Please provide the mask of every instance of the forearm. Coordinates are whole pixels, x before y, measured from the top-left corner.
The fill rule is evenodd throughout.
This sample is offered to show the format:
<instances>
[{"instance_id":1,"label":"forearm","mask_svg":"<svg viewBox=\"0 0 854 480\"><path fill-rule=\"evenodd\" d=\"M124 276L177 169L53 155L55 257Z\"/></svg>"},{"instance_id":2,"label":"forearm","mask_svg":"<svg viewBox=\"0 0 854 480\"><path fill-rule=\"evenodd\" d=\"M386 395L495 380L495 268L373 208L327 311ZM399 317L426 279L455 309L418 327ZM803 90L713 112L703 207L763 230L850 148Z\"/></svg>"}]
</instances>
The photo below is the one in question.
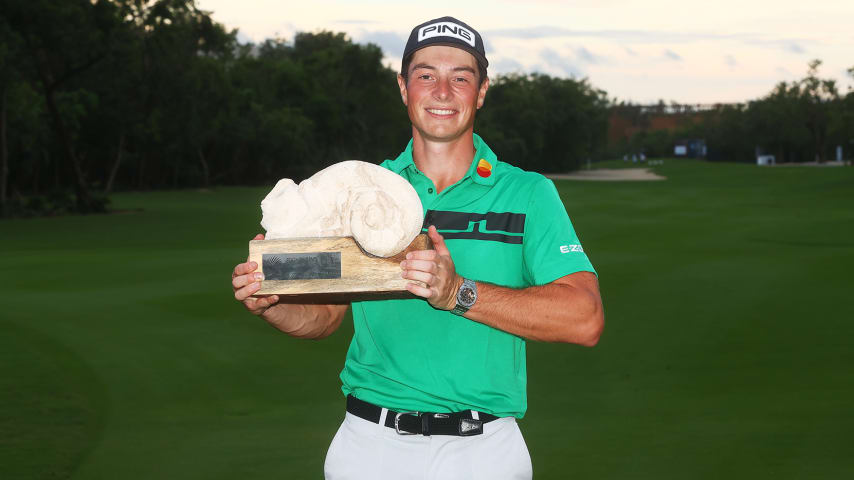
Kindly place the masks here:
<instances>
[{"instance_id":1,"label":"forearm","mask_svg":"<svg viewBox=\"0 0 854 480\"><path fill-rule=\"evenodd\" d=\"M573 343L586 346L595 346L604 327L604 318L602 305L597 289L581 288L567 284L555 283L521 289L513 289L477 281L478 299L474 306L463 315L467 318L528 339L541 341Z\"/></svg>"},{"instance_id":2,"label":"forearm","mask_svg":"<svg viewBox=\"0 0 854 480\"><path fill-rule=\"evenodd\" d=\"M348 305L334 304L299 304L279 303L268 308L260 316L277 329L293 337L312 339L324 338L334 332L340 324L347 310Z\"/></svg>"},{"instance_id":3,"label":"forearm","mask_svg":"<svg viewBox=\"0 0 854 480\"><path fill-rule=\"evenodd\" d=\"M232 273L232 285L235 299L241 302L250 313L261 317L277 329L292 336L302 338L322 338L328 336L338 328L348 308L349 304L301 304L282 302L279 295L257 295L263 279L263 274L256 271L259 265L255 262L247 262L236 265ZM253 240L263 240L265 236L258 234Z\"/></svg>"},{"instance_id":4,"label":"forearm","mask_svg":"<svg viewBox=\"0 0 854 480\"><path fill-rule=\"evenodd\" d=\"M506 288L483 282L477 282L477 300L464 317L528 339L544 341L574 343L591 347L597 343L604 326L604 317L597 277L593 272L579 271L559 278L545 285L519 289ZM408 282L406 289L410 292L425 299L435 308L443 310L453 310L463 279L457 273L443 238L432 225L427 230L435 249L409 252L401 263L402 277L419 283Z\"/></svg>"}]
</instances>

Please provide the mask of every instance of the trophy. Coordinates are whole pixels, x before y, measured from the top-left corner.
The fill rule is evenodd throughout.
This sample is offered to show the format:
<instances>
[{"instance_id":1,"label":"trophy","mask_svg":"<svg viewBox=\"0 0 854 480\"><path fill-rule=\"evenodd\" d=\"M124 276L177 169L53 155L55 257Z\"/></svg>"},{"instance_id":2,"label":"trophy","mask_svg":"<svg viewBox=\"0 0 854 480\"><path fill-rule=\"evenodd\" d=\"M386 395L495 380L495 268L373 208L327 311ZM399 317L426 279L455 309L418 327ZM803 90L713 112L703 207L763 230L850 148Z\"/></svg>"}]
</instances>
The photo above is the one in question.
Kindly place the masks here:
<instances>
[{"instance_id":1,"label":"trophy","mask_svg":"<svg viewBox=\"0 0 854 480\"><path fill-rule=\"evenodd\" d=\"M431 249L432 245L426 234L422 234L423 212L419 197L411 185L396 173L370 163L358 161L344 161L326 168L297 185L290 179L281 179L261 203L263 215L261 224L267 232L264 240L249 241L249 260L256 262L264 278L256 295L275 294L289 296L334 297L346 299L364 296L407 296L406 284L413 281L402 278L399 264L410 251Z\"/></svg>"}]
</instances>

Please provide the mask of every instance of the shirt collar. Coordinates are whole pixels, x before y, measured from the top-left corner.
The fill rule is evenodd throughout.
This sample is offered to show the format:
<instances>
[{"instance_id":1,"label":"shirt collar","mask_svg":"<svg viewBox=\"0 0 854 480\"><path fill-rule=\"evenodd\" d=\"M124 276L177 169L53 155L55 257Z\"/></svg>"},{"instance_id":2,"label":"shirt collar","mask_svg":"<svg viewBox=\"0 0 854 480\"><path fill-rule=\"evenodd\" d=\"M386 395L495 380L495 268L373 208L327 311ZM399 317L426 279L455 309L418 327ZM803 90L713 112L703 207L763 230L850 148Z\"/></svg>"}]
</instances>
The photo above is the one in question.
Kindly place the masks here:
<instances>
[{"instance_id":1,"label":"shirt collar","mask_svg":"<svg viewBox=\"0 0 854 480\"><path fill-rule=\"evenodd\" d=\"M401 152L395 160L389 163L388 168L392 171L399 174L407 168L411 166L416 169L412 155L412 149L413 141L411 138L403 152Z\"/></svg>"},{"instance_id":2,"label":"shirt collar","mask_svg":"<svg viewBox=\"0 0 854 480\"><path fill-rule=\"evenodd\" d=\"M496 177L495 170L498 164L497 157L487 144L477 134L473 134L473 141L476 151L471 165L466 175L470 177L474 182L482 185L491 186L495 184Z\"/></svg>"},{"instance_id":3,"label":"shirt collar","mask_svg":"<svg viewBox=\"0 0 854 480\"><path fill-rule=\"evenodd\" d=\"M473 182L482 185L491 186L495 184L496 177L495 170L499 162L496 155L479 135L473 133L473 143L476 150L475 154L467 172L462 179L471 178ZM417 170L412 155L412 149L413 141L411 138L405 149L389 166L392 171L399 174L404 170L411 167L412 169Z\"/></svg>"}]
</instances>

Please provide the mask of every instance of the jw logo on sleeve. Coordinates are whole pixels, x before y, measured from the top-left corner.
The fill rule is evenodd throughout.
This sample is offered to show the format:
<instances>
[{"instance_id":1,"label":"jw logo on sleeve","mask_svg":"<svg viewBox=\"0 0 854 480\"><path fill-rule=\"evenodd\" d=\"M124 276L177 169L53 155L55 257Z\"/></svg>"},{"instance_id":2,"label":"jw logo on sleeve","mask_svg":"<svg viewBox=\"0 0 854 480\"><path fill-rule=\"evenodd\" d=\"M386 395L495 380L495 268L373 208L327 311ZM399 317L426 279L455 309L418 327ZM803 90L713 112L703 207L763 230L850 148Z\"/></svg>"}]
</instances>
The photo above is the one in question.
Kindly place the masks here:
<instances>
[{"instance_id":1,"label":"jw logo on sleeve","mask_svg":"<svg viewBox=\"0 0 854 480\"><path fill-rule=\"evenodd\" d=\"M492 241L511 244L522 244L524 234L525 214L505 212L499 213L494 212L474 213L428 210L425 216L424 229L433 224L445 239L472 239Z\"/></svg>"}]
</instances>

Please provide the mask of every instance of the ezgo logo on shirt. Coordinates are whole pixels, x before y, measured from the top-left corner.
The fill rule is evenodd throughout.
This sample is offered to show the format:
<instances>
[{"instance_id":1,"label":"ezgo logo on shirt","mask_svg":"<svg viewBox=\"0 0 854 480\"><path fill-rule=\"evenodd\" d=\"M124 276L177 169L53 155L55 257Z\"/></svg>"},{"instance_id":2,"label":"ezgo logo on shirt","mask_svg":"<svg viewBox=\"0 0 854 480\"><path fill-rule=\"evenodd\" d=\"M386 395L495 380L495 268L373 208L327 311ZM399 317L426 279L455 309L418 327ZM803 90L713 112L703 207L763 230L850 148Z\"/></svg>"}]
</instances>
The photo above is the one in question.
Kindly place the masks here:
<instances>
[{"instance_id":1,"label":"ezgo logo on shirt","mask_svg":"<svg viewBox=\"0 0 854 480\"><path fill-rule=\"evenodd\" d=\"M581 245L579 244L573 244L571 245L563 245L559 247L561 253L579 252L583 253L583 249Z\"/></svg>"},{"instance_id":2,"label":"ezgo logo on shirt","mask_svg":"<svg viewBox=\"0 0 854 480\"><path fill-rule=\"evenodd\" d=\"M426 39L441 36L447 36L457 38L466 42L475 48L475 37L473 33L460 25L450 22L439 22L420 28L418 35L418 43Z\"/></svg>"}]
</instances>

